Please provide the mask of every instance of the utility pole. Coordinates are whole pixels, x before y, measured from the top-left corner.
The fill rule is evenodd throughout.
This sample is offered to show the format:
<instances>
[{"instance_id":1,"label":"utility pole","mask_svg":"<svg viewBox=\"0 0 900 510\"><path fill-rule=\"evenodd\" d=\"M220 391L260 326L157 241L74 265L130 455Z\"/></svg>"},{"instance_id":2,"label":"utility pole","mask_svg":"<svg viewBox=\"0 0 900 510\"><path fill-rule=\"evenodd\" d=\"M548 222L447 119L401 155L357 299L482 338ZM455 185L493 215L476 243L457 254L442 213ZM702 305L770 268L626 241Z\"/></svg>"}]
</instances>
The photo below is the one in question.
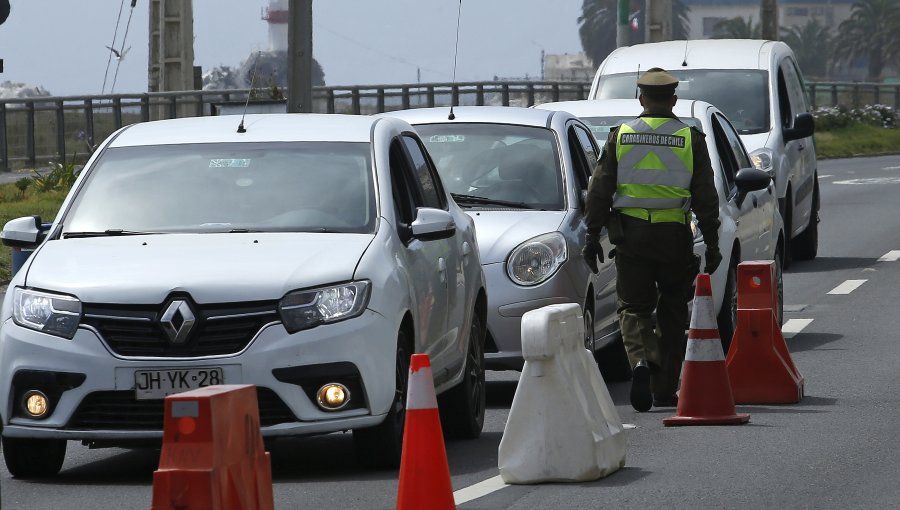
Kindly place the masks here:
<instances>
[{"instance_id":1,"label":"utility pole","mask_svg":"<svg viewBox=\"0 0 900 510\"><path fill-rule=\"evenodd\" d=\"M192 0L150 0L149 32L150 36L149 58L148 91L154 92L195 90L193 38L194 40L193 25ZM151 116L155 119L168 118L168 106L161 106L157 109L151 109ZM193 105L183 105L177 116L191 116Z\"/></svg>"},{"instance_id":2,"label":"utility pole","mask_svg":"<svg viewBox=\"0 0 900 510\"><path fill-rule=\"evenodd\" d=\"M774 41L779 39L778 29L779 25L778 18L778 0L762 0L760 9L761 31L761 38L765 40L772 40Z\"/></svg>"},{"instance_id":3,"label":"utility pole","mask_svg":"<svg viewBox=\"0 0 900 510\"><path fill-rule=\"evenodd\" d=\"M629 4L629 0L617 0L617 22L616 43L616 47L628 46L629 40L629 12L630 8Z\"/></svg>"},{"instance_id":4,"label":"utility pole","mask_svg":"<svg viewBox=\"0 0 900 510\"><path fill-rule=\"evenodd\" d=\"M645 41L650 42L660 42L672 40L672 21L673 15L672 4L672 0L647 0L645 17L646 23Z\"/></svg>"},{"instance_id":5,"label":"utility pole","mask_svg":"<svg viewBox=\"0 0 900 510\"><path fill-rule=\"evenodd\" d=\"M312 59L313 45L312 0L290 0L289 7L290 14L288 32L288 96L287 113L293 113L301 112L306 113L312 112Z\"/></svg>"}]
</instances>

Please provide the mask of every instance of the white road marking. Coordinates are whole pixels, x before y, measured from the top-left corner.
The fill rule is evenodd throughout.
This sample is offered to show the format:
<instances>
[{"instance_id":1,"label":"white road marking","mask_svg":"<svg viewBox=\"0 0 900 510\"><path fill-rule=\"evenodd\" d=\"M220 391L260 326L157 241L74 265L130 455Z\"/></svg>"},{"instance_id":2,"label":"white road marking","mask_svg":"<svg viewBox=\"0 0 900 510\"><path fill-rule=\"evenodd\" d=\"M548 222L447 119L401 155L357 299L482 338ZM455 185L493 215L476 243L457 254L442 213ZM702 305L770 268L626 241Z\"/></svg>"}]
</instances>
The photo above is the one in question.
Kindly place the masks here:
<instances>
[{"instance_id":1,"label":"white road marking","mask_svg":"<svg viewBox=\"0 0 900 510\"><path fill-rule=\"evenodd\" d=\"M847 180L837 181L833 181L834 184L851 185L880 184L887 184L900 183L900 177L883 177L881 178L864 178Z\"/></svg>"},{"instance_id":2,"label":"white road marking","mask_svg":"<svg viewBox=\"0 0 900 510\"><path fill-rule=\"evenodd\" d=\"M634 424L626 423L623 424L623 429L628 430L632 429L636 429L638 427Z\"/></svg>"},{"instance_id":3,"label":"white road marking","mask_svg":"<svg viewBox=\"0 0 900 510\"><path fill-rule=\"evenodd\" d=\"M785 339L789 339L798 334L811 323L812 323L814 319L789 319L782 325L782 334Z\"/></svg>"},{"instance_id":4,"label":"white road marking","mask_svg":"<svg viewBox=\"0 0 900 510\"><path fill-rule=\"evenodd\" d=\"M900 259L900 250L891 250L884 255L878 259L878 262L894 262Z\"/></svg>"},{"instance_id":5,"label":"white road marking","mask_svg":"<svg viewBox=\"0 0 900 510\"><path fill-rule=\"evenodd\" d=\"M860 280L847 280L827 293L830 295L844 295L849 294L860 286L868 280L864 279Z\"/></svg>"},{"instance_id":6,"label":"white road marking","mask_svg":"<svg viewBox=\"0 0 900 510\"><path fill-rule=\"evenodd\" d=\"M900 166L890 166L882 168L882 170L889 171L896 170L900 170Z\"/></svg>"},{"instance_id":7,"label":"white road marking","mask_svg":"<svg viewBox=\"0 0 900 510\"><path fill-rule=\"evenodd\" d=\"M826 175L820 175L819 178L822 179L833 177L835 176L828 174L824 174Z\"/></svg>"},{"instance_id":8,"label":"white road marking","mask_svg":"<svg viewBox=\"0 0 900 510\"><path fill-rule=\"evenodd\" d=\"M477 499L504 488L510 485L504 482L499 475L475 484L471 486L455 491L454 496L455 504L458 505Z\"/></svg>"}]
</instances>

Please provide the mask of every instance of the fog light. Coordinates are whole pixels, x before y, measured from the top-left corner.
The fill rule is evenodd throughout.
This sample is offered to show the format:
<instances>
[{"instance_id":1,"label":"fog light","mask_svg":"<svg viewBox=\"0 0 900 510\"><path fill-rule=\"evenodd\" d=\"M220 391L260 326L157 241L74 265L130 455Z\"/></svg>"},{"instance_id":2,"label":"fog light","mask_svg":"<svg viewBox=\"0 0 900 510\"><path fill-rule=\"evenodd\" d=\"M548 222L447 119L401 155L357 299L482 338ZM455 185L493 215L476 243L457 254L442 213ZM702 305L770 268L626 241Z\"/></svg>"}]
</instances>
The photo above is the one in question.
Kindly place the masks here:
<instances>
[{"instance_id":1,"label":"fog light","mask_svg":"<svg viewBox=\"0 0 900 510\"><path fill-rule=\"evenodd\" d=\"M33 418L40 418L45 416L49 409L49 403L46 395L39 391L35 390L30 390L24 395L23 400L25 411Z\"/></svg>"},{"instance_id":2,"label":"fog light","mask_svg":"<svg viewBox=\"0 0 900 510\"><path fill-rule=\"evenodd\" d=\"M317 393L317 402L320 408L327 411L334 411L339 410L346 406L350 401L350 392L348 388L342 384L338 383L329 383L322 386Z\"/></svg>"}]
</instances>

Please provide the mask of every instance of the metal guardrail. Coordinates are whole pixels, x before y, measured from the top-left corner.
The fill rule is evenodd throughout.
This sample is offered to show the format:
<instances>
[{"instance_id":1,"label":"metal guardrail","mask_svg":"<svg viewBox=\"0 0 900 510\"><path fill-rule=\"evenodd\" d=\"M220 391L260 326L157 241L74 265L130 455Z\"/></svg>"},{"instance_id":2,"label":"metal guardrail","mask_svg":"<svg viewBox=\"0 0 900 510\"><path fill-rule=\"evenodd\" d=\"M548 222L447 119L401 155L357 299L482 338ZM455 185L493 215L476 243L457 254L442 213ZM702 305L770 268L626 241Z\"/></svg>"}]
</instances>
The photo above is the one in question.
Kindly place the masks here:
<instances>
[{"instance_id":1,"label":"metal guardrail","mask_svg":"<svg viewBox=\"0 0 900 510\"><path fill-rule=\"evenodd\" d=\"M251 100L271 103L272 95L284 94L284 91L238 89L215 91L195 91L87 96L43 97L0 100L0 170L18 166L33 166L52 161L84 161L97 144L117 129L128 124L160 119L213 115L222 107ZM483 105L528 106L553 101L585 99L591 86L589 82L491 81L483 82L404 84L396 85L364 85L348 87L316 87L313 92L313 111L323 113L370 114L402 109L454 105ZM850 83L807 83L808 90L813 107L843 105L852 107L880 103L900 107L900 84Z\"/></svg>"}]
</instances>

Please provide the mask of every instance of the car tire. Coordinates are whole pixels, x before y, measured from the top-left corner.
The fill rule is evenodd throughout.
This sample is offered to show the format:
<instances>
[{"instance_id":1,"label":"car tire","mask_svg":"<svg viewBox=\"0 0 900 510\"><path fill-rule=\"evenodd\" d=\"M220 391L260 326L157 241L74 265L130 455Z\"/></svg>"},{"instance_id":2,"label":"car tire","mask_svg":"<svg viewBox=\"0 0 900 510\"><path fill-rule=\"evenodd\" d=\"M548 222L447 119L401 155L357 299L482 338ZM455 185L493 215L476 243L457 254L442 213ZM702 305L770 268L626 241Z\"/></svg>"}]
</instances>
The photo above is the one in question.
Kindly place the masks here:
<instances>
[{"instance_id":1,"label":"car tire","mask_svg":"<svg viewBox=\"0 0 900 510\"><path fill-rule=\"evenodd\" d=\"M792 261L792 255L793 241L791 238L793 232L792 225L792 198L790 192L786 197L786 203L782 217L785 233L785 246L784 257L782 261L783 267L785 270L789 267Z\"/></svg>"},{"instance_id":2,"label":"car tire","mask_svg":"<svg viewBox=\"0 0 900 510\"><path fill-rule=\"evenodd\" d=\"M777 305L776 313L779 326L784 324L784 298L783 275L783 269L782 264L783 256L781 247L779 247L775 255L775 283L777 287Z\"/></svg>"},{"instance_id":3,"label":"car tire","mask_svg":"<svg viewBox=\"0 0 900 510\"><path fill-rule=\"evenodd\" d=\"M395 395L388 413L383 422L377 426L353 430L353 441L358 461L366 467L379 468L396 468L400 465L405 421L406 401L410 358L413 353L412 343L405 331L401 330L398 334L397 347Z\"/></svg>"},{"instance_id":4,"label":"car tire","mask_svg":"<svg viewBox=\"0 0 900 510\"><path fill-rule=\"evenodd\" d=\"M729 264L721 307L717 317L717 322L721 341L724 353L727 353L734 334L736 321L737 307L737 290L736 286L737 274L737 261L733 258Z\"/></svg>"},{"instance_id":5,"label":"car tire","mask_svg":"<svg viewBox=\"0 0 900 510\"><path fill-rule=\"evenodd\" d=\"M481 318L476 311L473 316L469 339L468 351L466 357L463 381L440 396L439 406L443 430L448 437L467 439L474 439L479 437L482 431L485 417L486 399L485 367L484 350L485 331Z\"/></svg>"},{"instance_id":6,"label":"car tire","mask_svg":"<svg viewBox=\"0 0 900 510\"><path fill-rule=\"evenodd\" d=\"M601 374L606 382L626 381L631 379L632 373L632 369L620 333L616 339L596 352L595 357Z\"/></svg>"},{"instance_id":7,"label":"car tire","mask_svg":"<svg viewBox=\"0 0 900 510\"><path fill-rule=\"evenodd\" d=\"M52 477L58 474L64 462L67 441L58 439L36 439L14 438L2 438L2 446L5 463L13 477L24 479Z\"/></svg>"},{"instance_id":8,"label":"car tire","mask_svg":"<svg viewBox=\"0 0 900 510\"><path fill-rule=\"evenodd\" d=\"M819 221L818 210L818 184L814 190L812 209L810 213L809 222L805 230L794 239L791 247L792 251L792 258L799 260L812 260L816 258L818 247L818 225Z\"/></svg>"},{"instance_id":9,"label":"car tire","mask_svg":"<svg viewBox=\"0 0 900 510\"><path fill-rule=\"evenodd\" d=\"M589 302L585 304L583 309L584 331L584 344L586 349L594 355L595 338L594 321L593 303Z\"/></svg>"}]
</instances>

